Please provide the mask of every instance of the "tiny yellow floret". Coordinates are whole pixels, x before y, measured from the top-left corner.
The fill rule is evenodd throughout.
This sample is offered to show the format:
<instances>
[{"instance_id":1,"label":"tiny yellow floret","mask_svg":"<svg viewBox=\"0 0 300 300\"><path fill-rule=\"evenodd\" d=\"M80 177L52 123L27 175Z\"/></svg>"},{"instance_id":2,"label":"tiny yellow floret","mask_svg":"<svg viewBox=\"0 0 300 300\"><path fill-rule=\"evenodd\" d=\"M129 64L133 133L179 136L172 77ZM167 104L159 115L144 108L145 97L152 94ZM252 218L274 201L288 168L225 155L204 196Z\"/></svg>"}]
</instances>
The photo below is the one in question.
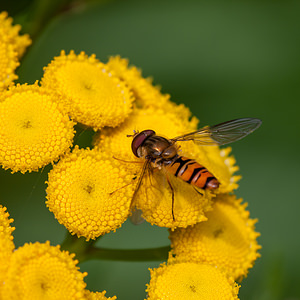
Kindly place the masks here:
<instances>
[{"instance_id":1,"label":"tiny yellow floret","mask_svg":"<svg viewBox=\"0 0 300 300\"><path fill-rule=\"evenodd\" d=\"M210 300L214 299L231 300L237 300L239 287L234 281L219 270L213 266L210 265L184 262L180 263L173 263L169 261L168 264L161 264L159 268L155 269L150 269L151 278L150 282L147 286L146 292L148 292L147 300L166 300L170 299L175 300L181 300L185 299L194 300Z\"/></svg>"},{"instance_id":2,"label":"tiny yellow floret","mask_svg":"<svg viewBox=\"0 0 300 300\"><path fill-rule=\"evenodd\" d=\"M206 263L217 266L225 271L236 280L240 280L247 275L249 268L253 267L254 261L260 256L257 252L260 247L257 242L257 238L259 234L255 232L254 224L258 221L249 218L249 213L246 209L247 204L241 204L242 199L237 200L234 195L218 195L215 200L213 210L207 213L208 221L196 224L185 229L180 228L170 233L171 244L172 250L178 260L184 258L188 261Z\"/></svg>"},{"instance_id":3,"label":"tiny yellow floret","mask_svg":"<svg viewBox=\"0 0 300 300\"><path fill-rule=\"evenodd\" d=\"M124 172L124 168L117 168L118 161L114 160L106 160L97 150L81 149L76 146L73 152L62 158L49 174L47 192L47 205L49 210L53 212L58 221L62 224L69 230L71 234L77 234L78 237L83 236L88 240L96 238L103 234L118 229L127 218L129 214L130 203L133 193L133 185L130 177L122 177L118 174Z\"/></svg>"},{"instance_id":4,"label":"tiny yellow floret","mask_svg":"<svg viewBox=\"0 0 300 300\"><path fill-rule=\"evenodd\" d=\"M59 101L63 106L66 112L76 121L97 130L107 126L115 127L125 120L132 110L132 103L134 99L132 93L123 81L116 77L112 71L108 70L107 66L99 61L94 55L88 56L82 51L78 56L72 51L67 56L63 50L60 56L56 57L48 66L44 68L44 75L42 79L42 85L51 88L57 92L60 96Z\"/></svg>"},{"instance_id":5,"label":"tiny yellow floret","mask_svg":"<svg viewBox=\"0 0 300 300\"><path fill-rule=\"evenodd\" d=\"M23 173L28 172L35 171L44 166L55 161L68 150L72 143L74 132L73 128L74 124L67 115L62 113L53 99L57 96L35 84L33 85L18 85L2 93L0 97L0 163L4 169L11 169L13 173L19 171Z\"/></svg>"},{"instance_id":6,"label":"tiny yellow floret","mask_svg":"<svg viewBox=\"0 0 300 300\"><path fill-rule=\"evenodd\" d=\"M19 248L13 253L3 286L1 290L1 299L12 300L25 300L29 299L33 300L48 299L63 299L65 300L84 299L84 290L86 285L83 279L88 273L81 273L78 269L77 265L78 261L74 259L75 254L70 254L66 251L61 251L59 246L51 246L48 241L42 245L41 243L27 244Z\"/></svg>"}]
</instances>

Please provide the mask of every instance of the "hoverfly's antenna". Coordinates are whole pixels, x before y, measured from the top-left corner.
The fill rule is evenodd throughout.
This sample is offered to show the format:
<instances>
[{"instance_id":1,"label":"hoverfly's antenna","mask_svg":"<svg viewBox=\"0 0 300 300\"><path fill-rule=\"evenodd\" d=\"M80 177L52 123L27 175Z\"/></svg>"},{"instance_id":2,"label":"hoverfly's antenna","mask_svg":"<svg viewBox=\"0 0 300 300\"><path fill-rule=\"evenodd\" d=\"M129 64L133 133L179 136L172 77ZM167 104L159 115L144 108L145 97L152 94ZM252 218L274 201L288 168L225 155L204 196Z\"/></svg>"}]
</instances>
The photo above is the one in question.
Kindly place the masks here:
<instances>
[{"instance_id":1,"label":"hoverfly's antenna","mask_svg":"<svg viewBox=\"0 0 300 300\"><path fill-rule=\"evenodd\" d=\"M133 130L133 134L131 135L127 135L127 137L132 137L136 136L139 132L140 131Z\"/></svg>"}]
</instances>

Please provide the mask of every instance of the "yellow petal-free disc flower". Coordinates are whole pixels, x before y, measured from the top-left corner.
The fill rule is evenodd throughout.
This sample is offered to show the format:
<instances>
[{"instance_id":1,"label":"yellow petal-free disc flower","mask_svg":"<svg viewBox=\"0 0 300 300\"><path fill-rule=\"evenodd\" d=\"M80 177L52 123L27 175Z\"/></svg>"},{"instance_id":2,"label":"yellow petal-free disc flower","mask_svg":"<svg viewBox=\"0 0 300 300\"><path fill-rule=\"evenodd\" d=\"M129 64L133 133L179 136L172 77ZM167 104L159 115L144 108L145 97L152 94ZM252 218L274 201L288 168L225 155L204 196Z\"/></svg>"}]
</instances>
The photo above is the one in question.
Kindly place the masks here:
<instances>
[{"instance_id":1,"label":"yellow petal-free disc flower","mask_svg":"<svg viewBox=\"0 0 300 300\"><path fill-rule=\"evenodd\" d=\"M2 288L2 299L11 300L21 300L60 299L68 300L79 299L84 299L84 289L86 285L83 279L88 274L79 272L77 265L78 261L73 259L76 254L70 254L66 251L61 251L59 246L50 246L49 242L42 244L37 242L33 244L26 244L15 251L12 255L8 271L6 275L5 282Z\"/></svg>"},{"instance_id":2,"label":"yellow petal-free disc flower","mask_svg":"<svg viewBox=\"0 0 300 300\"><path fill-rule=\"evenodd\" d=\"M115 300L118 298L115 296L107 298L106 295L105 297L106 291L100 292L93 292L86 290L85 293L85 299L88 300Z\"/></svg>"},{"instance_id":3,"label":"yellow petal-free disc flower","mask_svg":"<svg viewBox=\"0 0 300 300\"><path fill-rule=\"evenodd\" d=\"M77 234L78 237L83 236L88 240L96 238L103 234L116 229L126 220L129 214L130 199L133 193L133 186L131 183L132 176L126 174L124 166L119 167L119 162L115 160L105 160L98 151L86 149L79 149L76 146L73 152L62 158L49 174L47 193L47 205L54 214L58 221L62 224L73 234Z\"/></svg>"},{"instance_id":4,"label":"yellow petal-free disc flower","mask_svg":"<svg viewBox=\"0 0 300 300\"><path fill-rule=\"evenodd\" d=\"M143 216L148 222L159 226L173 228L178 227L185 227L206 220L205 214L211 207L211 198L215 192L203 191L202 195L196 192L192 186L170 174L168 174L175 192L174 209L175 220L173 220L172 211L172 192L166 179L166 174L162 171L154 170L152 179L148 171L135 197L136 203L133 203L143 212ZM173 113L172 111L168 112L162 109L150 107L146 109L135 109L129 118L117 128L105 128L95 139L95 144L101 152L108 154L108 159L113 160L119 159L119 164L126 167L134 165L135 171L130 175L135 175L139 178L142 169L143 159L135 157L132 152L131 147L132 138L128 138L127 135L133 134L133 130L141 131L147 129L153 129L157 134L168 138L172 138L196 130L197 120L193 117L191 121L186 117L184 108L182 115ZM237 169L233 165L234 159L228 157L229 150L221 150L217 147L200 147L192 142L177 142L180 147L179 154L194 159L198 162L203 165L217 177L221 184L219 191L226 190L231 190L237 186L235 182L237 178L231 174ZM133 161L140 163L129 163ZM130 161L125 162L121 160Z\"/></svg>"},{"instance_id":5,"label":"yellow petal-free disc flower","mask_svg":"<svg viewBox=\"0 0 300 300\"><path fill-rule=\"evenodd\" d=\"M173 263L169 261L168 264L161 264L159 268L155 269L150 269L151 278L150 282L147 286L146 292L148 292L148 296L147 300L181 300L185 299L194 300L231 300L238 299L238 294L239 286L234 282L232 278L228 278L225 274L213 266L210 265L184 262L178 263Z\"/></svg>"},{"instance_id":6,"label":"yellow petal-free disc flower","mask_svg":"<svg viewBox=\"0 0 300 300\"><path fill-rule=\"evenodd\" d=\"M54 89L60 96L60 100L66 111L74 120L85 125L92 127L96 130L106 126L110 126L114 127L121 123L128 116L132 109L132 103L134 99L132 93L124 83L110 71L108 70L107 66L103 64L96 59L95 55L88 57L83 51L77 56L72 50L68 56L63 50L60 56L56 57L48 66L44 68L45 73L42 79L42 85Z\"/></svg>"},{"instance_id":7,"label":"yellow petal-free disc flower","mask_svg":"<svg viewBox=\"0 0 300 300\"><path fill-rule=\"evenodd\" d=\"M15 246L14 247L12 232L13 232L15 228L11 226L11 224L14 220L9 218L9 213L5 210L8 210L0 204L0 288L5 280L5 276L9 263L11 257Z\"/></svg>"},{"instance_id":8,"label":"yellow petal-free disc flower","mask_svg":"<svg viewBox=\"0 0 300 300\"><path fill-rule=\"evenodd\" d=\"M61 112L58 108L57 104L52 100L57 96L35 84L33 85L18 85L2 93L0 97L0 163L4 169L10 169L14 172L21 171L22 173L36 171L40 168L58 159L60 155L64 154L72 144L74 133L73 126L74 122L70 121L69 117Z\"/></svg>"},{"instance_id":9,"label":"yellow petal-free disc flower","mask_svg":"<svg viewBox=\"0 0 300 300\"><path fill-rule=\"evenodd\" d=\"M170 233L171 244L173 251L177 258L184 258L193 262L201 262L211 264L223 269L236 280L240 280L247 274L248 269L252 267L256 258L260 256L256 251L261 248L258 244L256 240L259 234L254 231L254 225L258 220L249 219L249 212L245 209L247 204L241 204L242 199L237 200L234 195L218 195L213 206L213 210L207 213L208 221L196 224L185 229L177 229Z\"/></svg>"},{"instance_id":10,"label":"yellow petal-free disc flower","mask_svg":"<svg viewBox=\"0 0 300 300\"><path fill-rule=\"evenodd\" d=\"M25 50L28 45L30 45L31 41L28 35L19 36L20 25L16 25L12 26L12 18L8 18L7 12L1 12L0 15L0 90L4 89L12 83L12 82L19 77L14 73L16 68L19 66L19 59Z\"/></svg>"}]
</instances>

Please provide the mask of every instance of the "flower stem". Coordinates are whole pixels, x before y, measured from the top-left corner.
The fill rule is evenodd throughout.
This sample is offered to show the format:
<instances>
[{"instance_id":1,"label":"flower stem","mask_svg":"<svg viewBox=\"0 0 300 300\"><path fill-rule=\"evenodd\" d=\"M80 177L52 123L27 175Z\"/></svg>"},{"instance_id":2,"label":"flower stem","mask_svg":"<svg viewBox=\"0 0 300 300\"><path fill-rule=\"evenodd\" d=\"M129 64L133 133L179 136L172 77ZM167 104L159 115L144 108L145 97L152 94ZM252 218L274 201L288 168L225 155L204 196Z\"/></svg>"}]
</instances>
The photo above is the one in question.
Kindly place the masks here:
<instances>
[{"instance_id":1,"label":"flower stem","mask_svg":"<svg viewBox=\"0 0 300 300\"><path fill-rule=\"evenodd\" d=\"M152 261L167 260L168 254L170 250L170 246L165 246L163 247L143 249L114 249L91 247L89 249L85 260L95 259L99 259L119 261Z\"/></svg>"},{"instance_id":2,"label":"flower stem","mask_svg":"<svg viewBox=\"0 0 300 300\"><path fill-rule=\"evenodd\" d=\"M61 245L61 249L69 251L70 253L74 253L76 254L76 258L80 261L85 257L87 252L89 248L93 246L93 244L98 240L91 240L87 242L84 237L78 238L77 236L71 235L68 231L65 238L65 239Z\"/></svg>"},{"instance_id":3,"label":"flower stem","mask_svg":"<svg viewBox=\"0 0 300 300\"><path fill-rule=\"evenodd\" d=\"M64 241L61 245L61 249L69 251L71 253L75 253L77 259L81 262L93 259L109 260L118 261L155 261L166 260L168 256L168 252L170 251L170 246L158 247L159 248L137 249L114 249L95 247L94 245L97 240L92 240L87 243L84 237L78 238L68 233Z\"/></svg>"}]
</instances>

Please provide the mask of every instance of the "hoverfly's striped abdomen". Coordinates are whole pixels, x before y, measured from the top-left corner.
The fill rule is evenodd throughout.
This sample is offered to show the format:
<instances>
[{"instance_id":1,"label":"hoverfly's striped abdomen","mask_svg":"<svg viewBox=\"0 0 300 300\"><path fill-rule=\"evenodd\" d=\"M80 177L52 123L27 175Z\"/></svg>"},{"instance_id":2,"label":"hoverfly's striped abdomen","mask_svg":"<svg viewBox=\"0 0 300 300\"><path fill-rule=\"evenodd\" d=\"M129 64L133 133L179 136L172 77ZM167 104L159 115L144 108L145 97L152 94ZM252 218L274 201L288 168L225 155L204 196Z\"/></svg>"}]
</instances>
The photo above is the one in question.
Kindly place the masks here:
<instances>
[{"instance_id":1,"label":"hoverfly's striped abdomen","mask_svg":"<svg viewBox=\"0 0 300 300\"><path fill-rule=\"evenodd\" d=\"M182 156L178 156L173 162L165 166L168 172L172 173L177 177L188 183L198 187L202 189L215 189L219 187L219 183L217 179L203 166L198 163L194 160Z\"/></svg>"}]
</instances>

